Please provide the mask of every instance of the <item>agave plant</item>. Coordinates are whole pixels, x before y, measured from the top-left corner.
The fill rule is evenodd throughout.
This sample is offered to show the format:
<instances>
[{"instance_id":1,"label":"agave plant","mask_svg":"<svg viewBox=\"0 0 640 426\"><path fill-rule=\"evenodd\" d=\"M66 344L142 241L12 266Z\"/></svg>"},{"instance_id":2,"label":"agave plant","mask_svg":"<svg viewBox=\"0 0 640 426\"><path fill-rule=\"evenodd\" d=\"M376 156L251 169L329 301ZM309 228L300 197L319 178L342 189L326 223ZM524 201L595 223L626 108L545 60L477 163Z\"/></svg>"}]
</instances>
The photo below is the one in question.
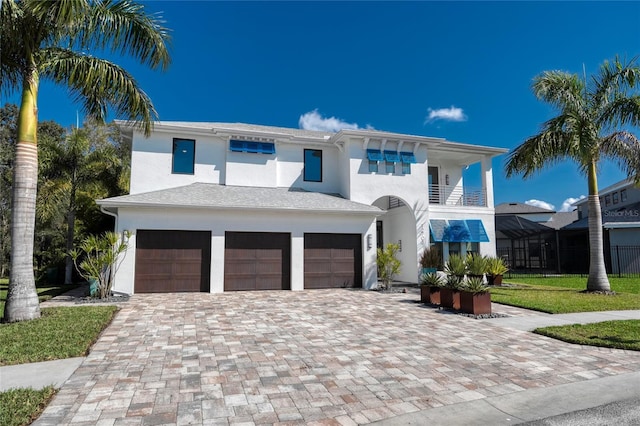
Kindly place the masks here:
<instances>
[{"instance_id":1,"label":"agave plant","mask_svg":"<svg viewBox=\"0 0 640 426\"><path fill-rule=\"evenodd\" d=\"M441 287L445 285L445 281L444 280L441 276L436 273L430 273L422 275L421 280L421 284L426 286L435 287Z\"/></svg>"},{"instance_id":2,"label":"agave plant","mask_svg":"<svg viewBox=\"0 0 640 426\"><path fill-rule=\"evenodd\" d=\"M475 276L481 276L487 273L487 258L479 254L471 254L470 252L467 256L465 261L468 273Z\"/></svg>"},{"instance_id":3,"label":"agave plant","mask_svg":"<svg viewBox=\"0 0 640 426\"><path fill-rule=\"evenodd\" d=\"M447 275L449 276L453 275L454 276L463 277L467 272L467 266L465 260L462 256L456 254L452 254L447 261L444 268Z\"/></svg>"},{"instance_id":4,"label":"agave plant","mask_svg":"<svg viewBox=\"0 0 640 426\"><path fill-rule=\"evenodd\" d=\"M480 293L484 293L489 291L489 287L485 285L480 277L472 277L467 280L464 286L464 291L476 294Z\"/></svg>"},{"instance_id":5,"label":"agave plant","mask_svg":"<svg viewBox=\"0 0 640 426\"><path fill-rule=\"evenodd\" d=\"M491 257L487 259L487 274L494 276L501 275L505 274L509 269L501 257Z\"/></svg>"}]
</instances>

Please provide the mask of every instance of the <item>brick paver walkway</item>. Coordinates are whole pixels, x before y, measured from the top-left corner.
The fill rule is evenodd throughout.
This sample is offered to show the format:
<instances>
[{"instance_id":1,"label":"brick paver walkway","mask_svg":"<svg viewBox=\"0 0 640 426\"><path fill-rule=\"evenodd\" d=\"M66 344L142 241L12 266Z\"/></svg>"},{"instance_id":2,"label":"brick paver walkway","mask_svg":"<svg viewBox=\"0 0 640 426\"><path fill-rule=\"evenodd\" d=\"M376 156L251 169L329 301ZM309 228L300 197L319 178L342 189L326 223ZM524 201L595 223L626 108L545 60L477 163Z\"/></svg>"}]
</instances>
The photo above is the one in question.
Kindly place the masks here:
<instances>
[{"instance_id":1,"label":"brick paver walkway","mask_svg":"<svg viewBox=\"0 0 640 426\"><path fill-rule=\"evenodd\" d=\"M172 424L291 424L346 425L363 424L409 412L529 389L579 381L640 370L640 355L636 352L577 346L518 330L497 328L483 321L451 314L418 304L417 293L382 294L366 291L334 290L315 290L300 292L246 292L219 294L190 294L134 295L122 308L111 325L94 346L90 355L55 397L36 424L147 425ZM526 316L526 311L497 305L498 312Z\"/></svg>"}]
</instances>

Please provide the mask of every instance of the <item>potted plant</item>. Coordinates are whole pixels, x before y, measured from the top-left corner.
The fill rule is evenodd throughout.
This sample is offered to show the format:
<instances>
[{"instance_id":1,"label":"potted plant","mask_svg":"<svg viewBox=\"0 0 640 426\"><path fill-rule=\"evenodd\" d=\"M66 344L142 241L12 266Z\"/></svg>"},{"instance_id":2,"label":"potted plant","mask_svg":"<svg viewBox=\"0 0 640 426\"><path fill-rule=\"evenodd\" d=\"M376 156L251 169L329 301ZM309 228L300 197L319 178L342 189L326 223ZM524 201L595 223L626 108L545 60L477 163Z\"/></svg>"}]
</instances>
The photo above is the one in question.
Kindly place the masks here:
<instances>
[{"instance_id":1,"label":"potted plant","mask_svg":"<svg viewBox=\"0 0 640 426\"><path fill-rule=\"evenodd\" d=\"M93 287L90 291L92 297L96 297L103 299L110 296L114 277L118 265L117 263L121 254L126 251L129 234L125 233L121 239L119 234L112 232L107 232L101 236L89 235L78 247L79 250L72 250L71 255L77 270Z\"/></svg>"},{"instance_id":2,"label":"potted plant","mask_svg":"<svg viewBox=\"0 0 640 426\"><path fill-rule=\"evenodd\" d=\"M479 277L470 277L467 281L464 287L460 293L460 307L463 312L475 315L491 314L491 296L488 288Z\"/></svg>"},{"instance_id":3,"label":"potted plant","mask_svg":"<svg viewBox=\"0 0 640 426\"><path fill-rule=\"evenodd\" d=\"M428 303L436 305L440 305L440 288L445 284L443 279L435 272L427 274L423 274L421 282L421 303Z\"/></svg>"},{"instance_id":4,"label":"potted plant","mask_svg":"<svg viewBox=\"0 0 640 426\"><path fill-rule=\"evenodd\" d=\"M499 286L502 284L503 276L509 269L504 261L501 257L490 257L487 261L487 279L489 285L494 285Z\"/></svg>"},{"instance_id":5,"label":"potted plant","mask_svg":"<svg viewBox=\"0 0 640 426\"><path fill-rule=\"evenodd\" d=\"M445 308L448 308L456 310L460 310L460 291L463 285L463 278L457 275L447 275L446 281L444 286L440 290L440 305Z\"/></svg>"},{"instance_id":6,"label":"potted plant","mask_svg":"<svg viewBox=\"0 0 640 426\"><path fill-rule=\"evenodd\" d=\"M439 250L434 247L426 248L422 253L419 261L422 269L421 275L432 273L435 273L440 267L441 269L442 261L441 256Z\"/></svg>"},{"instance_id":7,"label":"potted plant","mask_svg":"<svg viewBox=\"0 0 640 426\"><path fill-rule=\"evenodd\" d=\"M389 243L384 249L380 248L377 249L377 259L376 259L379 277L382 282L384 288L389 289L394 276L400 272L401 265L401 261L395 256L399 250L399 245L397 244Z\"/></svg>"},{"instance_id":8,"label":"potted plant","mask_svg":"<svg viewBox=\"0 0 640 426\"><path fill-rule=\"evenodd\" d=\"M467 254L465 261L469 277L479 277L482 281L484 278L484 274L487 273L487 259L486 257L476 253L472 254Z\"/></svg>"},{"instance_id":9,"label":"potted plant","mask_svg":"<svg viewBox=\"0 0 640 426\"><path fill-rule=\"evenodd\" d=\"M465 260L462 256L455 254L451 254L449 258L445 264L444 269L447 276L453 275L459 278L461 282L464 281L465 276L467 272L467 266Z\"/></svg>"}]
</instances>

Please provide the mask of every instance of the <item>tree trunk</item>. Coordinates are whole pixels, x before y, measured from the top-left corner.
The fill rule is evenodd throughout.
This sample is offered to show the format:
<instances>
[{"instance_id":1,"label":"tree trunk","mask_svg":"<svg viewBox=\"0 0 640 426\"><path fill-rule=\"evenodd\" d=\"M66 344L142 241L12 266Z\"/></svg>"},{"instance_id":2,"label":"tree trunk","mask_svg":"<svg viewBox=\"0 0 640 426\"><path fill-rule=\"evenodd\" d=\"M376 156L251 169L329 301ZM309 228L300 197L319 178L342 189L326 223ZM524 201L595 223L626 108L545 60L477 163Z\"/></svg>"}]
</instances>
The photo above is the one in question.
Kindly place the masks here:
<instances>
[{"instance_id":1,"label":"tree trunk","mask_svg":"<svg viewBox=\"0 0 640 426\"><path fill-rule=\"evenodd\" d=\"M7 322L13 322L34 319L40 317L39 301L36 289L33 265L33 257L38 169L37 134L37 103L38 75L34 70L29 77L24 80L20 111L18 119L18 142L16 146L12 195L11 250L11 266L9 286L3 319Z\"/></svg>"},{"instance_id":2,"label":"tree trunk","mask_svg":"<svg viewBox=\"0 0 640 426\"><path fill-rule=\"evenodd\" d=\"M72 284L73 272L73 260L70 254L74 247L75 217L75 195L76 191L75 176L75 169L71 184L71 190L70 199L67 217L67 234L66 249L67 251L65 261L65 279L64 283L68 285Z\"/></svg>"},{"instance_id":3,"label":"tree trunk","mask_svg":"<svg viewBox=\"0 0 640 426\"><path fill-rule=\"evenodd\" d=\"M610 291L610 285L607 274L604 260L603 243L602 216L598 194L595 163L592 163L589 172L588 223L589 229L589 242L590 254L589 275L587 285L587 291Z\"/></svg>"}]
</instances>

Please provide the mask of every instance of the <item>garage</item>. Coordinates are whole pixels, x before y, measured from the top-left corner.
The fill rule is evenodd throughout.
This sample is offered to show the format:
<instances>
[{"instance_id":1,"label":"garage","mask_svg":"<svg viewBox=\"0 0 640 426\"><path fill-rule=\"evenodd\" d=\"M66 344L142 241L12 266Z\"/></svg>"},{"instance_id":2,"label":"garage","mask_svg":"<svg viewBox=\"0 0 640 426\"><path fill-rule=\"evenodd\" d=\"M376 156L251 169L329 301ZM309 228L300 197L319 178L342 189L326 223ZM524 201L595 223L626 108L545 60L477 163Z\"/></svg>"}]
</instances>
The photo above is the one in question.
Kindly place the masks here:
<instances>
[{"instance_id":1,"label":"garage","mask_svg":"<svg viewBox=\"0 0 640 426\"><path fill-rule=\"evenodd\" d=\"M289 233L233 232L225 232L225 241L224 284L224 291L273 290L288 290L292 287L290 281L291 259L291 238Z\"/></svg>"},{"instance_id":2,"label":"garage","mask_svg":"<svg viewBox=\"0 0 640 426\"><path fill-rule=\"evenodd\" d=\"M134 293L196 292L210 292L211 238L211 232L207 231L149 230L138 230L136 237L136 251Z\"/></svg>"},{"instance_id":3,"label":"garage","mask_svg":"<svg viewBox=\"0 0 640 426\"><path fill-rule=\"evenodd\" d=\"M304 237L304 288L310 289L353 287L362 287L362 265L361 234L318 234L306 233Z\"/></svg>"}]
</instances>

